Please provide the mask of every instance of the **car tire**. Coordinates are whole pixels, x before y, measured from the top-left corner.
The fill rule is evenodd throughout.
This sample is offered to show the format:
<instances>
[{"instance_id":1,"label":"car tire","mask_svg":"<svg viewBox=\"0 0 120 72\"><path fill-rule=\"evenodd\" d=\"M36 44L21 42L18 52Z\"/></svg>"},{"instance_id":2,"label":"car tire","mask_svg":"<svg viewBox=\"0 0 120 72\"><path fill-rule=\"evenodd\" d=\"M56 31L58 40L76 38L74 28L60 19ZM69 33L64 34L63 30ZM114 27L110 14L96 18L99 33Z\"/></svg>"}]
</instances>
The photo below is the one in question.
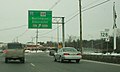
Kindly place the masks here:
<instances>
[{"instance_id":1,"label":"car tire","mask_svg":"<svg viewBox=\"0 0 120 72\"><path fill-rule=\"evenodd\" d=\"M20 59L21 64L22 63L25 63L25 61L24 57Z\"/></svg>"},{"instance_id":2,"label":"car tire","mask_svg":"<svg viewBox=\"0 0 120 72\"><path fill-rule=\"evenodd\" d=\"M57 59L55 57L54 61L57 62Z\"/></svg>"},{"instance_id":3,"label":"car tire","mask_svg":"<svg viewBox=\"0 0 120 72\"><path fill-rule=\"evenodd\" d=\"M71 62L71 60L68 60L68 62Z\"/></svg>"},{"instance_id":4,"label":"car tire","mask_svg":"<svg viewBox=\"0 0 120 72\"><path fill-rule=\"evenodd\" d=\"M76 60L76 63L79 63L80 60L78 60L80 59Z\"/></svg>"},{"instance_id":5,"label":"car tire","mask_svg":"<svg viewBox=\"0 0 120 72\"><path fill-rule=\"evenodd\" d=\"M64 61L61 56L60 58L60 63L63 63Z\"/></svg>"},{"instance_id":6,"label":"car tire","mask_svg":"<svg viewBox=\"0 0 120 72\"><path fill-rule=\"evenodd\" d=\"M5 58L5 63L8 63L8 58Z\"/></svg>"},{"instance_id":7,"label":"car tire","mask_svg":"<svg viewBox=\"0 0 120 72\"><path fill-rule=\"evenodd\" d=\"M24 61L23 59L21 63L25 63L25 59Z\"/></svg>"}]
</instances>

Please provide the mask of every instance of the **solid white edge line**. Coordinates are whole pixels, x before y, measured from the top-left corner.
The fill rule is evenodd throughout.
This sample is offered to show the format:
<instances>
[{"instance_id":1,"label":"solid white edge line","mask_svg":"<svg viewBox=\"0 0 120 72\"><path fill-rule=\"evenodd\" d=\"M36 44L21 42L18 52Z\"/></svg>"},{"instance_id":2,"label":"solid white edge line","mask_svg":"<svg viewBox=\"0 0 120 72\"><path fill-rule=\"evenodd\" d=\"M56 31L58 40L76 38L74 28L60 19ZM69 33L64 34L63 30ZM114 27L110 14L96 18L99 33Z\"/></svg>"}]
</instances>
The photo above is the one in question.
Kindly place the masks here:
<instances>
[{"instance_id":1,"label":"solid white edge line","mask_svg":"<svg viewBox=\"0 0 120 72\"><path fill-rule=\"evenodd\" d=\"M32 63L29 63L34 67L36 66Z\"/></svg>"},{"instance_id":2,"label":"solid white edge line","mask_svg":"<svg viewBox=\"0 0 120 72\"><path fill-rule=\"evenodd\" d=\"M82 59L82 61L90 62L102 64L111 65L116 66L120 66L120 64L116 64L103 62L94 61L90 60L86 60Z\"/></svg>"}]
</instances>

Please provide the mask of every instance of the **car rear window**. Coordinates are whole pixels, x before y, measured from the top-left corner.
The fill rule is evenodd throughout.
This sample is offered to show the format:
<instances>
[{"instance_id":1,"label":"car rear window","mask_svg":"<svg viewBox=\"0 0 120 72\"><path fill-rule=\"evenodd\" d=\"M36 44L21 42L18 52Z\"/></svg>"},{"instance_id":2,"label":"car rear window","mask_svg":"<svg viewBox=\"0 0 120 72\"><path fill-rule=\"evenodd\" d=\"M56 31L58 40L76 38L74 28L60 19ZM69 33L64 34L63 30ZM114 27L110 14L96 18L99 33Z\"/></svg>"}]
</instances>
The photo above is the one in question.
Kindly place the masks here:
<instances>
[{"instance_id":1,"label":"car rear window","mask_svg":"<svg viewBox=\"0 0 120 72\"><path fill-rule=\"evenodd\" d=\"M66 52L76 52L78 51L74 48L64 48L63 51Z\"/></svg>"},{"instance_id":2,"label":"car rear window","mask_svg":"<svg viewBox=\"0 0 120 72\"><path fill-rule=\"evenodd\" d=\"M22 48L22 44L13 43L9 43L11 44L8 44L8 49L21 49Z\"/></svg>"}]
</instances>

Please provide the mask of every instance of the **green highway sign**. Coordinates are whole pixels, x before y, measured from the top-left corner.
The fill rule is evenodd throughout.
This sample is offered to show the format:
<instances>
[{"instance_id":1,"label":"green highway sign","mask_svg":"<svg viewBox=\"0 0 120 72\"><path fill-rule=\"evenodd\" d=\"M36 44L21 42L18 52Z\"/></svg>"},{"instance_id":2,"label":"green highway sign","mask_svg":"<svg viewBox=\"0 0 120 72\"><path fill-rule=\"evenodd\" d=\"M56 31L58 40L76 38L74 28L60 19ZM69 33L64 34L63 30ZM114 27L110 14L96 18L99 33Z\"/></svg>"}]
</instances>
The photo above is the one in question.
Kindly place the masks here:
<instances>
[{"instance_id":1,"label":"green highway sign","mask_svg":"<svg viewBox=\"0 0 120 72\"><path fill-rule=\"evenodd\" d=\"M52 27L52 11L44 11L40 10L42 11L38 10L29 10L28 13L28 28L31 29L51 29Z\"/></svg>"}]
</instances>

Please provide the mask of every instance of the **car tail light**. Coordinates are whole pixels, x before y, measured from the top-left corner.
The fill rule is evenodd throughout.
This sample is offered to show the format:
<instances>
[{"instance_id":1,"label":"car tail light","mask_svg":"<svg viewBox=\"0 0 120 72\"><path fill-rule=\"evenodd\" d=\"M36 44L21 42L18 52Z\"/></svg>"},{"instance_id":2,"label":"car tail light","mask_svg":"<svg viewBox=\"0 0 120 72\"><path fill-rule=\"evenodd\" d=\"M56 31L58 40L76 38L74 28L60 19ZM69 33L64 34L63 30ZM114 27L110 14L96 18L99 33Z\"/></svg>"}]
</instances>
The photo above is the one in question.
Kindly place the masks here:
<instances>
[{"instance_id":1,"label":"car tail light","mask_svg":"<svg viewBox=\"0 0 120 72\"><path fill-rule=\"evenodd\" d=\"M8 53L8 51L6 50L4 50L3 53Z\"/></svg>"},{"instance_id":2,"label":"car tail light","mask_svg":"<svg viewBox=\"0 0 120 72\"><path fill-rule=\"evenodd\" d=\"M77 55L81 55L79 52Z\"/></svg>"},{"instance_id":3,"label":"car tail light","mask_svg":"<svg viewBox=\"0 0 120 72\"><path fill-rule=\"evenodd\" d=\"M16 51L13 52L16 53Z\"/></svg>"},{"instance_id":4,"label":"car tail light","mask_svg":"<svg viewBox=\"0 0 120 72\"><path fill-rule=\"evenodd\" d=\"M64 53L64 55L69 55L69 53Z\"/></svg>"}]
</instances>

